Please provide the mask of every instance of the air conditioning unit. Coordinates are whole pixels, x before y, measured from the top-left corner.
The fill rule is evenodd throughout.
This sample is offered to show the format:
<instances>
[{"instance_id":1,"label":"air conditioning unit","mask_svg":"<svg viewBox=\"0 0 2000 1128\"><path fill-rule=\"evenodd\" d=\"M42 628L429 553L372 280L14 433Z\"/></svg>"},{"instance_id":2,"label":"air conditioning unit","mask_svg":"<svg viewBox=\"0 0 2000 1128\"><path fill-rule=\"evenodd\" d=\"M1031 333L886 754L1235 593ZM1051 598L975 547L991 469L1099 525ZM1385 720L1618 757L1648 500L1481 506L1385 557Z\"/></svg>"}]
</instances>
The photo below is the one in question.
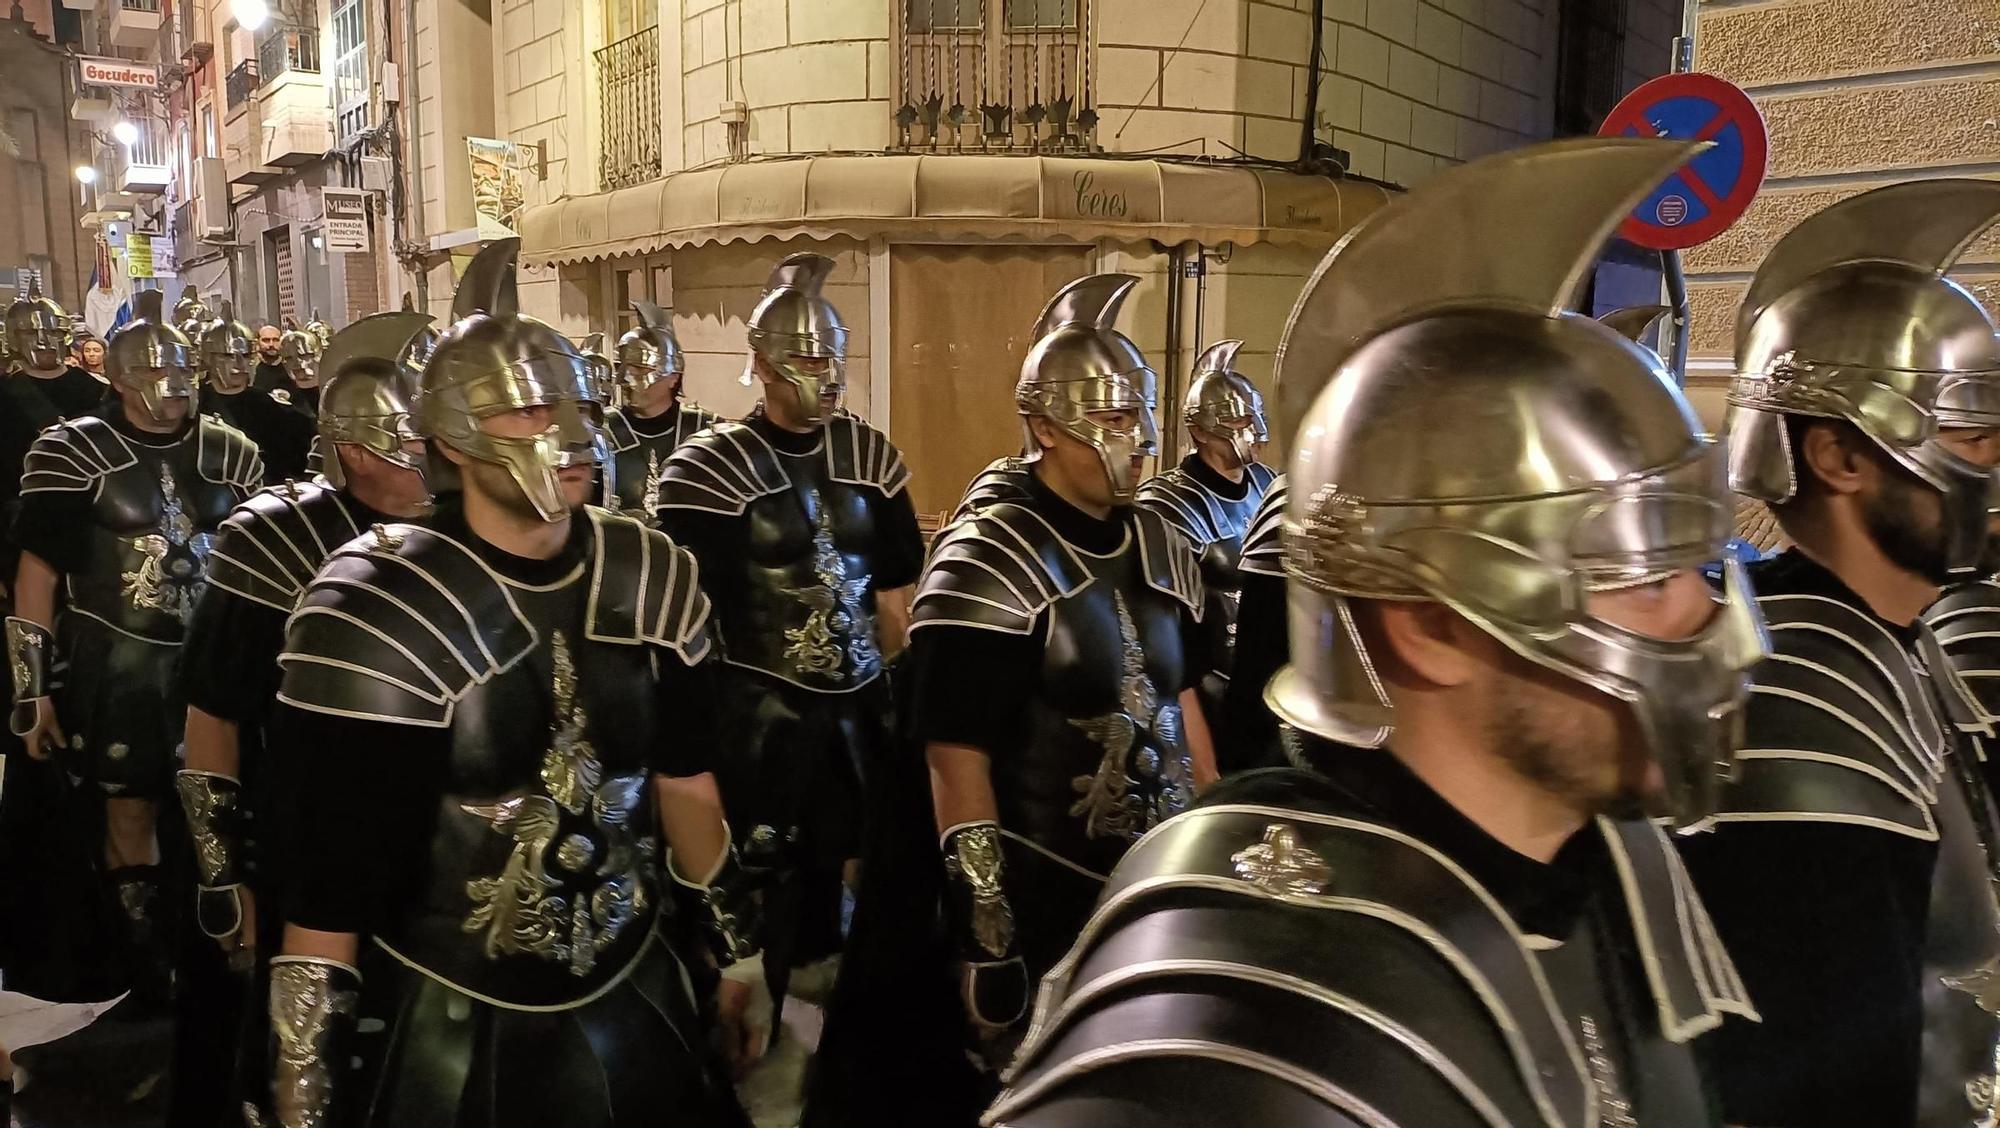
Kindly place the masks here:
<instances>
[{"instance_id":1,"label":"air conditioning unit","mask_svg":"<svg viewBox=\"0 0 2000 1128\"><path fill-rule=\"evenodd\" d=\"M200 190L195 202L197 211L196 219L199 236L204 239L226 240L232 236L230 185L223 160L219 158L199 158L196 162L195 178Z\"/></svg>"},{"instance_id":2,"label":"air conditioning unit","mask_svg":"<svg viewBox=\"0 0 2000 1128\"><path fill-rule=\"evenodd\" d=\"M360 162L360 177L361 187L370 191L388 192L391 187L391 161L385 157L361 157Z\"/></svg>"}]
</instances>

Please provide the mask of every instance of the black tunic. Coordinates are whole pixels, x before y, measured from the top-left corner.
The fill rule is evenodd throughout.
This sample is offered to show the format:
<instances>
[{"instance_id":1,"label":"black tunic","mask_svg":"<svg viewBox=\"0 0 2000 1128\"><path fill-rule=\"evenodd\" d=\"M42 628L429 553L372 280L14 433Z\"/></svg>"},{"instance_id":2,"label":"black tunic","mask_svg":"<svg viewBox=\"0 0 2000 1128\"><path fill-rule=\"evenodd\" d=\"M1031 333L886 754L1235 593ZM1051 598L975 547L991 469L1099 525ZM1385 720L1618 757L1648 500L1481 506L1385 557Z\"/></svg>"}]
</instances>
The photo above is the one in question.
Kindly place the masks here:
<instances>
[{"instance_id":1,"label":"black tunic","mask_svg":"<svg viewBox=\"0 0 2000 1128\"><path fill-rule=\"evenodd\" d=\"M223 395L210 385L201 390L201 410L215 415L245 433L261 450L267 485L307 477L307 462L315 432L312 418L307 414L287 408L275 402L267 391L253 387L232 395Z\"/></svg>"}]
</instances>

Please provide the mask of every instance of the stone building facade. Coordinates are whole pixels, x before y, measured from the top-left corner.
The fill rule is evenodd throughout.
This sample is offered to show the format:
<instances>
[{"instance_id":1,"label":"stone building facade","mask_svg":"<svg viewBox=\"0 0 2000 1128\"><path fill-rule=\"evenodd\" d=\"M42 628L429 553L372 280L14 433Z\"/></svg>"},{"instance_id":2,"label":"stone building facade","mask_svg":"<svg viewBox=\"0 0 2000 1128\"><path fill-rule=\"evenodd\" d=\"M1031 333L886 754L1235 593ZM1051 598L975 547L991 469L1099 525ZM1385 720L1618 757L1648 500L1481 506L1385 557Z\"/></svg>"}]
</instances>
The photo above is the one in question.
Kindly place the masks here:
<instances>
[{"instance_id":1,"label":"stone building facade","mask_svg":"<svg viewBox=\"0 0 2000 1128\"><path fill-rule=\"evenodd\" d=\"M1928 176L2000 177L2000 8L1990 0L1768 0L1749 4L1704 1L1699 20L1697 66L1746 87L1763 112L1771 139L1768 176L1759 198L1736 227L1686 255L1693 320L1690 384L1706 417L1719 421L1731 362L1735 314L1752 274L1768 249L1802 219L1831 202L1881 184ZM1961 259L1956 276L1995 309L2000 309L2000 233L1989 232Z\"/></svg>"},{"instance_id":2,"label":"stone building facade","mask_svg":"<svg viewBox=\"0 0 2000 1128\"><path fill-rule=\"evenodd\" d=\"M88 159L90 149L83 129L69 119L70 102L65 77L70 64L53 40L52 12L48 0L31 1L30 9L14 3L0 20L0 128L11 143L0 148L0 307L14 299L23 269L41 271L44 292L70 310L80 309L92 267L91 242L78 223L83 210L72 168Z\"/></svg>"}]
</instances>

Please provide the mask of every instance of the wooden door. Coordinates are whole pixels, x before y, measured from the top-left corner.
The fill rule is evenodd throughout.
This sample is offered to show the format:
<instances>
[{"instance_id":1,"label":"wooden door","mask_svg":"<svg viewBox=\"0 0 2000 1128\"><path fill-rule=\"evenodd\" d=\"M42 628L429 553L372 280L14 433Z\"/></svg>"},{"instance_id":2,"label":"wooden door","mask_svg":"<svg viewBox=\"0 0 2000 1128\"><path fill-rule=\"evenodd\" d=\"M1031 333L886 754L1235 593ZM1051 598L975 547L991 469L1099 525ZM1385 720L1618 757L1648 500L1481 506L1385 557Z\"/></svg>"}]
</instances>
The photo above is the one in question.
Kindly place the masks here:
<instances>
[{"instance_id":1,"label":"wooden door","mask_svg":"<svg viewBox=\"0 0 2000 1128\"><path fill-rule=\"evenodd\" d=\"M995 245L961 246L894 245L890 254L891 436L903 452L912 473L912 496L919 516L928 522L953 508L971 477L996 457L1020 452L1021 433L1012 393L1036 318L1049 297L1062 285L1092 271L1095 259L1094 247Z\"/></svg>"}]
</instances>

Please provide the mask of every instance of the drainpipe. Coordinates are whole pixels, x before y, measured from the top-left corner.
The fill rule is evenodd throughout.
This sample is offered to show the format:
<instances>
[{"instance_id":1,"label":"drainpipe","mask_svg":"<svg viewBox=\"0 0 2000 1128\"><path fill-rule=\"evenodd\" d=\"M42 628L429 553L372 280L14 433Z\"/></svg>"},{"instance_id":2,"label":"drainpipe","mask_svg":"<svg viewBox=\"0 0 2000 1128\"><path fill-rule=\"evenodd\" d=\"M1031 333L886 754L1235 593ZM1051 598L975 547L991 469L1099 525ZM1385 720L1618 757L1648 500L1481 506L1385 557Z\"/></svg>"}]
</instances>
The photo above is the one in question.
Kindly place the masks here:
<instances>
[{"instance_id":1,"label":"drainpipe","mask_svg":"<svg viewBox=\"0 0 2000 1128\"><path fill-rule=\"evenodd\" d=\"M1662 339L1662 359L1679 384L1685 385L1687 357L1690 335L1690 311L1682 257L1679 251L1665 251L1660 254L1666 303L1670 309L1670 323ZM1672 44L1672 73L1688 73L1693 69L1694 45L1698 19L1698 0L1683 0L1681 31Z\"/></svg>"},{"instance_id":2,"label":"drainpipe","mask_svg":"<svg viewBox=\"0 0 2000 1128\"><path fill-rule=\"evenodd\" d=\"M410 136L403 141L407 158L411 147L416 148L412 159L408 159L412 199L409 203L410 224L414 231L413 242L419 245L421 253L414 271L417 309L429 312L427 255L429 250L425 219L426 200L423 180L421 100L417 84L417 54L413 49L403 52L404 106L410 114ZM404 0L404 43L414 44L417 7L416 0Z\"/></svg>"},{"instance_id":3,"label":"drainpipe","mask_svg":"<svg viewBox=\"0 0 2000 1128\"><path fill-rule=\"evenodd\" d=\"M1164 363L1166 376L1164 382L1164 414L1169 422L1176 420L1178 400L1173 393L1181 378L1182 365L1181 329L1182 279L1188 244L1176 244L1169 253L1169 268L1166 295ZM1177 462L1178 448L1181 441L1180 428L1176 425L1162 425L1161 470Z\"/></svg>"},{"instance_id":4,"label":"drainpipe","mask_svg":"<svg viewBox=\"0 0 2000 1128\"><path fill-rule=\"evenodd\" d=\"M1315 123L1321 79L1319 60L1323 50L1323 36L1324 0L1313 0L1311 7L1312 26L1307 66L1306 94L1301 123L1300 146L1297 159L1301 168L1305 168L1312 159L1315 139Z\"/></svg>"}]
</instances>

